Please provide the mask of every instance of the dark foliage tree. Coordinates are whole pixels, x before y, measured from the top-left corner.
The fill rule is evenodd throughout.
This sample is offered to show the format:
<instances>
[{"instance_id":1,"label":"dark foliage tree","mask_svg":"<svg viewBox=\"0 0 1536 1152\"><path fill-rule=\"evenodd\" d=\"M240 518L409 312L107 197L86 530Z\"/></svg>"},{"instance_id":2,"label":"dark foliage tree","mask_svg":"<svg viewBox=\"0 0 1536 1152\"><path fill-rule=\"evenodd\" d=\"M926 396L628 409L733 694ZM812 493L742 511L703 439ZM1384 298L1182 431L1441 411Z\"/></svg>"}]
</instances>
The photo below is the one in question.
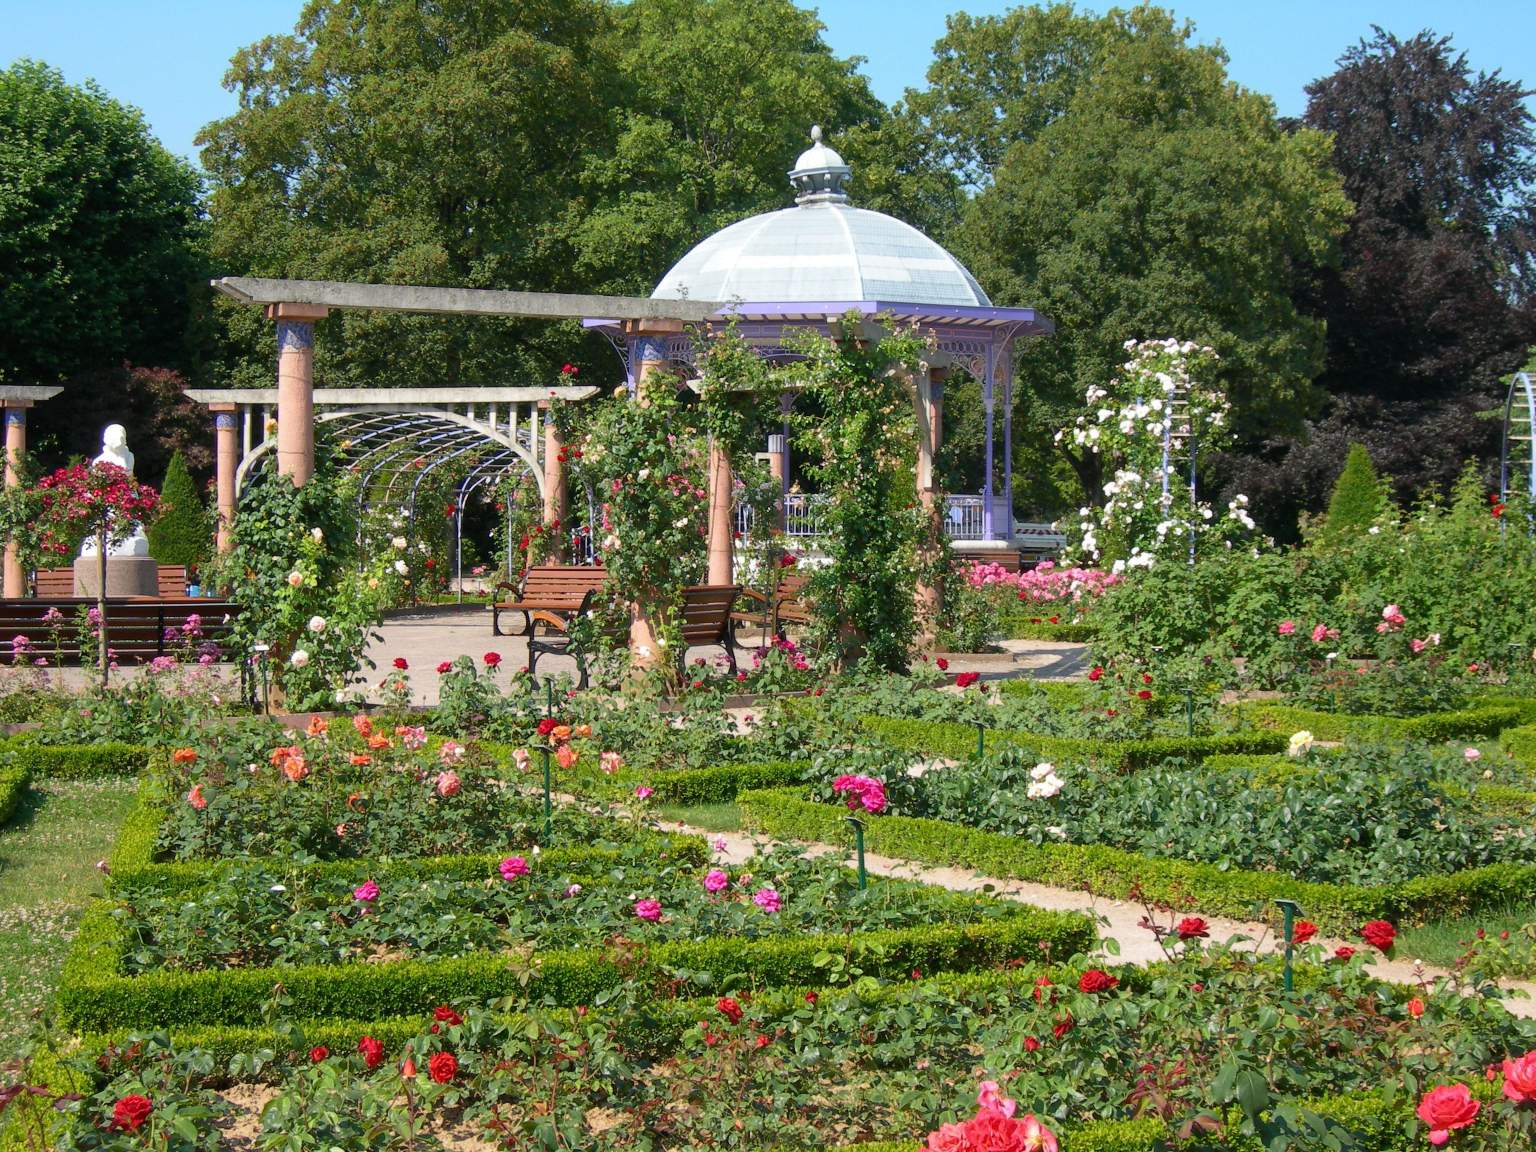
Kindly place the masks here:
<instances>
[{"instance_id":1,"label":"dark foliage tree","mask_svg":"<svg viewBox=\"0 0 1536 1152\"><path fill-rule=\"evenodd\" d=\"M206 508L181 453L177 452L171 457L160 492L160 515L146 530L151 554L159 563L189 565L201 563L210 555L213 538L213 525Z\"/></svg>"},{"instance_id":2,"label":"dark foliage tree","mask_svg":"<svg viewBox=\"0 0 1536 1152\"><path fill-rule=\"evenodd\" d=\"M1293 531L1298 508L1318 507L1318 478L1336 467L1343 444L1361 439L1404 494L1431 483L1447 489L1468 457L1497 458L1497 422L1479 416L1501 400L1500 377L1519 365L1536 339L1536 130L1521 83L1474 71L1448 39L1427 31L1405 41L1379 29L1342 56L1337 71L1309 85L1304 125L1334 133L1333 159L1355 208L1337 267L1319 269L1310 302L1327 320L1327 363L1318 383L1334 399L1303 439L1279 439L1259 451L1252 462L1234 464L1234 485L1251 475L1259 482L1251 489L1260 518L1277 533Z\"/></svg>"},{"instance_id":3,"label":"dark foliage tree","mask_svg":"<svg viewBox=\"0 0 1536 1152\"><path fill-rule=\"evenodd\" d=\"M139 112L112 100L93 86L73 87L43 64L23 61L0 73L0 381L16 384L64 384L64 395L39 411L32 438L48 464L61 464L70 455L95 455L103 423L122 422L153 476L166 464L154 442L162 418L137 400L143 380L196 372L207 342L208 320L197 175L152 138ZM125 363L152 367L125 370Z\"/></svg>"}]
</instances>

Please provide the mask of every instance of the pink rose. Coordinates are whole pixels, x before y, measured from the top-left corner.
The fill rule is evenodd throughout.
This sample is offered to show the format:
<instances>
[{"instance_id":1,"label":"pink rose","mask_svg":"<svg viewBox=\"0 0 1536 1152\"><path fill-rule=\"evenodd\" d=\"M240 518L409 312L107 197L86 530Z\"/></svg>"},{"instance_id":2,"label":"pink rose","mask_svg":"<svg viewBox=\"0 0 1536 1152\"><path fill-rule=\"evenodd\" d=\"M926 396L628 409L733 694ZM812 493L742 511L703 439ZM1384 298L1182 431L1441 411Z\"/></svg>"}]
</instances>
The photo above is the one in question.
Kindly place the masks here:
<instances>
[{"instance_id":1,"label":"pink rose","mask_svg":"<svg viewBox=\"0 0 1536 1152\"><path fill-rule=\"evenodd\" d=\"M1279 635L1286 636L1294 634L1296 630L1296 626L1294 621L1287 619L1280 623L1277 630Z\"/></svg>"},{"instance_id":2,"label":"pink rose","mask_svg":"<svg viewBox=\"0 0 1536 1152\"><path fill-rule=\"evenodd\" d=\"M459 777L451 770L445 770L436 777L435 788L440 797L449 798L457 795L461 791L462 785Z\"/></svg>"},{"instance_id":3,"label":"pink rose","mask_svg":"<svg viewBox=\"0 0 1536 1152\"><path fill-rule=\"evenodd\" d=\"M623 765L622 755L615 751L604 751L600 757L600 767L603 773L613 776Z\"/></svg>"},{"instance_id":4,"label":"pink rose","mask_svg":"<svg viewBox=\"0 0 1536 1152\"><path fill-rule=\"evenodd\" d=\"M1503 1091L1504 1096L1518 1105L1529 1104L1536 1104L1536 1049L1515 1060L1506 1059L1503 1063L1504 1084Z\"/></svg>"},{"instance_id":5,"label":"pink rose","mask_svg":"<svg viewBox=\"0 0 1536 1152\"><path fill-rule=\"evenodd\" d=\"M201 811L206 809L208 802L203 793L201 782L193 786L189 791L186 798L188 803L196 810Z\"/></svg>"},{"instance_id":6,"label":"pink rose","mask_svg":"<svg viewBox=\"0 0 1536 1152\"><path fill-rule=\"evenodd\" d=\"M1311 638L1314 643L1323 643L1336 638L1338 634L1336 629L1329 629L1326 625L1319 623L1314 628L1311 633Z\"/></svg>"},{"instance_id":7,"label":"pink rose","mask_svg":"<svg viewBox=\"0 0 1536 1152\"><path fill-rule=\"evenodd\" d=\"M562 769L569 769L575 765L579 755L570 743L560 745L556 751L556 759Z\"/></svg>"},{"instance_id":8,"label":"pink rose","mask_svg":"<svg viewBox=\"0 0 1536 1152\"><path fill-rule=\"evenodd\" d=\"M517 856L504 859L499 866L500 873L504 880L509 882L517 878L528 874L530 870L525 858Z\"/></svg>"},{"instance_id":9,"label":"pink rose","mask_svg":"<svg viewBox=\"0 0 1536 1152\"><path fill-rule=\"evenodd\" d=\"M968 1152L969 1148L965 1126L960 1124L942 1124L939 1129L929 1134L925 1148L927 1152Z\"/></svg>"},{"instance_id":10,"label":"pink rose","mask_svg":"<svg viewBox=\"0 0 1536 1152\"><path fill-rule=\"evenodd\" d=\"M354 890L354 899L364 903L370 903L377 899L380 893L378 885L370 879Z\"/></svg>"},{"instance_id":11,"label":"pink rose","mask_svg":"<svg viewBox=\"0 0 1536 1152\"><path fill-rule=\"evenodd\" d=\"M981 1109L999 1112L1010 1118L1014 1115L1016 1108L1016 1102L1001 1095L997 1082L989 1080L979 1083L977 1100Z\"/></svg>"},{"instance_id":12,"label":"pink rose","mask_svg":"<svg viewBox=\"0 0 1536 1152\"><path fill-rule=\"evenodd\" d=\"M729 886L729 876L725 871L717 868L709 871L704 878L703 885L707 892L714 894L721 892Z\"/></svg>"},{"instance_id":13,"label":"pink rose","mask_svg":"<svg viewBox=\"0 0 1536 1152\"><path fill-rule=\"evenodd\" d=\"M634 914L640 919L651 922L656 922L660 920L662 915L662 908L660 902L652 898L645 898L636 901L633 907Z\"/></svg>"},{"instance_id":14,"label":"pink rose","mask_svg":"<svg viewBox=\"0 0 1536 1152\"><path fill-rule=\"evenodd\" d=\"M760 908L769 913L776 913L780 911L782 904L782 898L772 886L765 886L754 893L753 902Z\"/></svg>"},{"instance_id":15,"label":"pink rose","mask_svg":"<svg viewBox=\"0 0 1536 1152\"><path fill-rule=\"evenodd\" d=\"M633 791L636 798L643 801L649 798L653 794L653 790L650 786L640 785Z\"/></svg>"},{"instance_id":16,"label":"pink rose","mask_svg":"<svg viewBox=\"0 0 1536 1152\"><path fill-rule=\"evenodd\" d=\"M1428 646L1426 641L1416 638L1412 638L1410 642L1411 651L1416 654L1420 653Z\"/></svg>"}]
</instances>

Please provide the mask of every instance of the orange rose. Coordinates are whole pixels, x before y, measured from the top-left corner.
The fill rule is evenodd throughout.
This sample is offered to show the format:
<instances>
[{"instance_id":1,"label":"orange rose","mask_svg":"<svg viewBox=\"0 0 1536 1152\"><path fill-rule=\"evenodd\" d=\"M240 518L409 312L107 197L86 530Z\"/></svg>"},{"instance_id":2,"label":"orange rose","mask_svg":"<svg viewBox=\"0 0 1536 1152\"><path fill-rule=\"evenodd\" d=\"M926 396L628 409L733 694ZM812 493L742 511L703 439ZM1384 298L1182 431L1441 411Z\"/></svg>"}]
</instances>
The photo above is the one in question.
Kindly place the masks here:
<instances>
[{"instance_id":1,"label":"orange rose","mask_svg":"<svg viewBox=\"0 0 1536 1152\"><path fill-rule=\"evenodd\" d=\"M299 782L307 776L309 771L307 764L302 756L291 756L283 762L281 769L283 773L290 781Z\"/></svg>"},{"instance_id":2,"label":"orange rose","mask_svg":"<svg viewBox=\"0 0 1536 1152\"><path fill-rule=\"evenodd\" d=\"M368 754L358 753L350 756L350 762L352 766L360 767L370 765L373 760Z\"/></svg>"},{"instance_id":3,"label":"orange rose","mask_svg":"<svg viewBox=\"0 0 1536 1152\"><path fill-rule=\"evenodd\" d=\"M189 764L195 762L198 758L198 754L195 750L188 748L182 748L174 751L172 758L174 764Z\"/></svg>"},{"instance_id":4,"label":"orange rose","mask_svg":"<svg viewBox=\"0 0 1536 1152\"><path fill-rule=\"evenodd\" d=\"M551 734L554 740L558 742L564 742L569 741L572 735L572 728L568 725L558 725L552 730Z\"/></svg>"},{"instance_id":5,"label":"orange rose","mask_svg":"<svg viewBox=\"0 0 1536 1152\"><path fill-rule=\"evenodd\" d=\"M591 728L590 724L581 724L575 728L576 735L583 738L589 738L591 735Z\"/></svg>"},{"instance_id":6,"label":"orange rose","mask_svg":"<svg viewBox=\"0 0 1536 1152\"><path fill-rule=\"evenodd\" d=\"M578 754L570 744L561 744L556 751L556 758L562 769L569 769L577 762Z\"/></svg>"},{"instance_id":7,"label":"orange rose","mask_svg":"<svg viewBox=\"0 0 1536 1152\"><path fill-rule=\"evenodd\" d=\"M367 743L368 748L375 751L388 749L392 746L392 742L388 737L381 734L374 734L369 737Z\"/></svg>"},{"instance_id":8,"label":"orange rose","mask_svg":"<svg viewBox=\"0 0 1536 1152\"><path fill-rule=\"evenodd\" d=\"M328 721L324 718L317 715L311 718L306 731L310 737L319 737L325 735L328 731Z\"/></svg>"}]
</instances>

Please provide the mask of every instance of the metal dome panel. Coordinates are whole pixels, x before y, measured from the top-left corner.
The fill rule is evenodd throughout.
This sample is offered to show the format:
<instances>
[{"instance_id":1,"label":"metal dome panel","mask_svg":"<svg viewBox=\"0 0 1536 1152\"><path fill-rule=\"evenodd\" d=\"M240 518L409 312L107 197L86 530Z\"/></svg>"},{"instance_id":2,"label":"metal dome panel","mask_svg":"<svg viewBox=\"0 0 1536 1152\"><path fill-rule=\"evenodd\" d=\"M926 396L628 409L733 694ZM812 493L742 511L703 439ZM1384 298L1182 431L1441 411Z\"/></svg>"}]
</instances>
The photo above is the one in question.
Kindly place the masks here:
<instances>
[{"instance_id":1,"label":"metal dome panel","mask_svg":"<svg viewBox=\"0 0 1536 1152\"><path fill-rule=\"evenodd\" d=\"M967 270L948 251L916 229L893 217L841 203L822 201L755 216L729 226L702 241L669 270L652 294L652 298L755 302L840 301L878 300L943 306L990 307L990 300Z\"/></svg>"}]
</instances>

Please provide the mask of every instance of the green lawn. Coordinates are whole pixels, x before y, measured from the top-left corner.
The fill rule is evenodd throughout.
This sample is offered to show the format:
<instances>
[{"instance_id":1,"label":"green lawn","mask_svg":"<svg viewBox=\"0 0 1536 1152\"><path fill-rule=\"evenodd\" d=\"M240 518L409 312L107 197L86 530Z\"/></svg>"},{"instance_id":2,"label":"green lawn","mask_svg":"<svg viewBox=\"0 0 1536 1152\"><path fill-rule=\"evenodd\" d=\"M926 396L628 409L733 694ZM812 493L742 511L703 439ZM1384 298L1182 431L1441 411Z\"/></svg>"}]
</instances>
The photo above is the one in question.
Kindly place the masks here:
<instances>
[{"instance_id":1,"label":"green lawn","mask_svg":"<svg viewBox=\"0 0 1536 1152\"><path fill-rule=\"evenodd\" d=\"M106 857L135 795L136 782L128 778L96 781L37 781L12 821L0 830L0 1052L12 1052L54 990L58 969L84 904L103 890L103 877L95 865Z\"/></svg>"},{"instance_id":2,"label":"green lawn","mask_svg":"<svg viewBox=\"0 0 1536 1152\"><path fill-rule=\"evenodd\" d=\"M712 832L738 831L741 827L741 813L734 801L691 806L662 806L657 813L664 820L681 822L702 830Z\"/></svg>"},{"instance_id":3,"label":"green lawn","mask_svg":"<svg viewBox=\"0 0 1536 1152\"><path fill-rule=\"evenodd\" d=\"M1416 928L1406 928L1400 933L1394 951L1399 959L1423 960L1426 964L1451 967L1477 943L1477 933L1480 928L1490 940L1506 930L1518 941L1520 926L1536 922L1536 904L1521 903L1490 911L1471 918L1448 920ZM1532 955L1524 970L1509 973L1516 978L1536 978L1536 955Z\"/></svg>"}]
</instances>

